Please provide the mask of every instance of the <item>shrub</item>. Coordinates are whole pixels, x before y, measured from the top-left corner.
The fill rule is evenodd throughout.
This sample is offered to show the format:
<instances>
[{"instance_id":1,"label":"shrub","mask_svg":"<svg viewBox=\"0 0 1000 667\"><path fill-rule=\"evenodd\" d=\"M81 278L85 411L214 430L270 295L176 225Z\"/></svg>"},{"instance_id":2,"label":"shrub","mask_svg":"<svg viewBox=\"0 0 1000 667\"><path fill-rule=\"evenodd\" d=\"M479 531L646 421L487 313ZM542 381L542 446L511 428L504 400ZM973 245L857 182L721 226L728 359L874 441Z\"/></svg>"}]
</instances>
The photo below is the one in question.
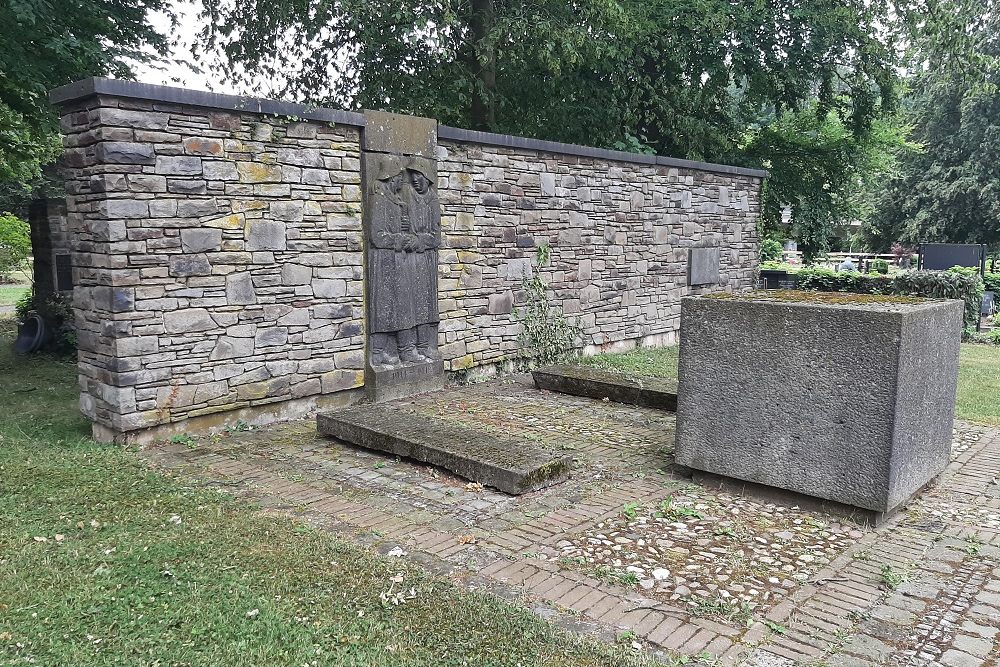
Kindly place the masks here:
<instances>
[{"instance_id":1,"label":"shrub","mask_svg":"<svg viewBox=\"0 0 1000 667\"><path fill-rule=\"evenodd\" d=\"M1000 273L994 273L986 272L984 278L984 289L990 291L1000 293Z\"/></svg>"},{"instance_id":2,"label":"shrub","mask_svg":"<svg viewBox=\"0 0 1000 667\"><path fill-rule=\"evenodd\" d=\"M0 213L0 279L7 279L11 272L23 267L25 261L31 253L31 247L30 228L28 224L10 213Z\"/></svg>"},{"instance_id":3,"label":"shrub","mask_svg":"<svg viewBox=\"0 0 1000 667\"><path fill-rule=\"evenodd\" d=\"M871 271L878 274L888 274L889 270L889 265L886 260L876 259L871 262Z\"/></svg>"},{"instance_id":4,"label":"shrub","mask_svg":"<svg viewBox=\"0 0 1000 667\"><path fill-rule=\"evenodd\" d=\"M766 239L761 243L760 252L760 258L761 262L775 262L780 261L782 254L783 248L781 243L774 239Z\"/></svg>"},{"instance_id":5,"label":"shrub","mask_svg":"<svg viewBox=\"0 0 1000 667\"><path fill-rule=\"evenodd\" d=\"M835 292L906 295L933 298L959 299L965 301L965 327L975 327L979 320L983 293L983 282L977 273L968 276L964 271L912 271L891 276L879 274L862 274L855 272L835 272L829 269L811 268L798 271L797 284L798 289Z\"/></svg>"}]
</instances>

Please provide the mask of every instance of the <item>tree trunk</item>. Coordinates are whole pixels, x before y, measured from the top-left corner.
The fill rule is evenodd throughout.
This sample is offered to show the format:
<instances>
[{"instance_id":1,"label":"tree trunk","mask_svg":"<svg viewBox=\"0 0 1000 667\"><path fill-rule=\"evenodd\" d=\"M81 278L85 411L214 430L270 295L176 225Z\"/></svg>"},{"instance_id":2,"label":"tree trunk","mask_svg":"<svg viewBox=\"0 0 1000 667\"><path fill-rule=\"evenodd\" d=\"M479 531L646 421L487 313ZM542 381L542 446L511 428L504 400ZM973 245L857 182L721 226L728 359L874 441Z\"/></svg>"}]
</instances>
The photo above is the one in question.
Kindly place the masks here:
<instances>
[{"instance_id":1,"label":"tree trunk","mask_svg":"<svg viewBox=\"0 0 1000 667\"><path fill-rule=\"evenodd\" d=\"M471 0L470 31L470 55L469 60L470 68L475 77L472 90L470 116L473 129L485 131L493 130L495 123L496 59L494 48L486 43L495 22L494 0Z\"/></svg>"}]
</instances>

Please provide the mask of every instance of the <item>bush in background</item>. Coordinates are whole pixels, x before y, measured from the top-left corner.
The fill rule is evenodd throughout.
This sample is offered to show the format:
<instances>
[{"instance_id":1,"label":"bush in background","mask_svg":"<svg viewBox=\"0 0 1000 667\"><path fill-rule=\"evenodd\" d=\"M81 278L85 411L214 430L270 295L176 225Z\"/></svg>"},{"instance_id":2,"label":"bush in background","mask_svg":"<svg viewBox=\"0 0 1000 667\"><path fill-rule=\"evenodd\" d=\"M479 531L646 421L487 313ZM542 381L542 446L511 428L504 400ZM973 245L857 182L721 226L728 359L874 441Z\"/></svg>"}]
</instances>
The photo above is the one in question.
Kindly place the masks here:
<instances>
[{"instance_id":1,"label":"bush in background","mask_svg":"<svg viewBox=\"0 0 1000 667\"><path fill-rule=\"evenodd\" d=\"M889 263L885 260L877 259L872 261L870 266L872 272L883 275L888 274L889 270Z\"/></svg>"},{"instance_id":2,"label":"bush in background","mask_svg":"<svg viewBox=\"0 0 1000 667\"><path fill-rule=\"evenodd\" d=\"M984 286L985 290L992 291L1000 294L1000 273L994 273L986 272L984 278Z\"/></svg>"},{"instance_id":3,"label":"bush in background","mask_svg":"<svg viewBox=\"0 0 1000 667\"><path fill-rule=\"evenodd\" d=\"M760 258L761 262L775 262L780 261L782 255L783 247L781 243L774 239L766 239L761 243L760 250Z\"/></svg>"},{"instance_id":4,"label":"bush in background","mask_svg":"<svg viewBox=\"0 0 1000 667\"><path fill-rule=\"evenodd\" d=\"M10 275L13 271L23 268L26 260L30 256L31 250L30 227L27 223L10 213L0 213L0 282L10 281Z\"/></svg>"},{"instance_id":5,"label":"bush in background","mask_svg":"<svg viewBox=\"0 0 1000 667\"><path fill-rule=\"evenodd\" d=\"M838 272L821 268L801 269L797 274L797 289L831 292L847 292L869 294L904 295L931 298L959 299L965 301L965 328L974 328L979 321L984 284L976 270L971 275L964 272L948 271L912 271L891 276L879 274L863 274L855 272Z\"/></svg>"}]
</instances>

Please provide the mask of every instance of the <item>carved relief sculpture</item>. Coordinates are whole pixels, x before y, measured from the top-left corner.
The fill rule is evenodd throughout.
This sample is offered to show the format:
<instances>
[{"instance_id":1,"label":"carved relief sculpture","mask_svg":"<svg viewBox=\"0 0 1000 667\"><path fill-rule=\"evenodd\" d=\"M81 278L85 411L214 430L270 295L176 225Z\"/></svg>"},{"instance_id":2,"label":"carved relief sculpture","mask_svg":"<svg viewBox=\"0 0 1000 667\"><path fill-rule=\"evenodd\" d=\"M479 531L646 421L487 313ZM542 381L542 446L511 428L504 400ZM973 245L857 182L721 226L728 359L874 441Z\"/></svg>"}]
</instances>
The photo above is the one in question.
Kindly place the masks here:
<instances>
[{"instance_id":1,"label":"carved relief sculpture","mask_svg":"<svg viewBox=\"0 0 1000 667\"><path fill-rule=\"evenodd\" d=\"M440 210L436 192L436 170L433 161L425 158L379 155L371 159L368 197L370 210L369 244L371 367L380 368L426 363L440 358L437 351L438 313L437 277L438 249L440 245Z\"/></svg>"}]
</instances>

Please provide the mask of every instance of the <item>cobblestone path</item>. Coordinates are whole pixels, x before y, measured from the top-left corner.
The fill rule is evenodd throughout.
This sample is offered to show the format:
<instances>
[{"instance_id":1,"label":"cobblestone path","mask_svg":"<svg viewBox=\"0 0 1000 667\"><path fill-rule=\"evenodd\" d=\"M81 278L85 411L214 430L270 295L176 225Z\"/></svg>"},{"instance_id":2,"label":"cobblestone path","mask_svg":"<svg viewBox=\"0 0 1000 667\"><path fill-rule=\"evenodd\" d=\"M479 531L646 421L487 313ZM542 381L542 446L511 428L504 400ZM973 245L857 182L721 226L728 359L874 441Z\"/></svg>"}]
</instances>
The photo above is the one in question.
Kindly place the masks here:
<instances>
[{"instance_id":1,"label":"cobblestone path","mask_svg":"<svg viewBox=\"0 0 1000 667\"><path fill-rule=\"evenodd\" d=\"M467 587L490 589L573 631L595 633L665 657L689 656L691 663L754 667L975 666L1000 663L1000 430L958 422L951 465L940 481L888 523L874 531L817 511L714 491L692 484L673 465L674 416L669 413L536 391L523 381L508 380L461 387L399 403L400 408L536 443L575 457L571 480L540 491L513 498L441 471L318 437L312 420L200 438L195 447L167 443L149 447L143 452L153 463L201 484L218 486L259 502L267 511L291 514L392 556L413 559Z\"/></svg>"}]
</instances>

